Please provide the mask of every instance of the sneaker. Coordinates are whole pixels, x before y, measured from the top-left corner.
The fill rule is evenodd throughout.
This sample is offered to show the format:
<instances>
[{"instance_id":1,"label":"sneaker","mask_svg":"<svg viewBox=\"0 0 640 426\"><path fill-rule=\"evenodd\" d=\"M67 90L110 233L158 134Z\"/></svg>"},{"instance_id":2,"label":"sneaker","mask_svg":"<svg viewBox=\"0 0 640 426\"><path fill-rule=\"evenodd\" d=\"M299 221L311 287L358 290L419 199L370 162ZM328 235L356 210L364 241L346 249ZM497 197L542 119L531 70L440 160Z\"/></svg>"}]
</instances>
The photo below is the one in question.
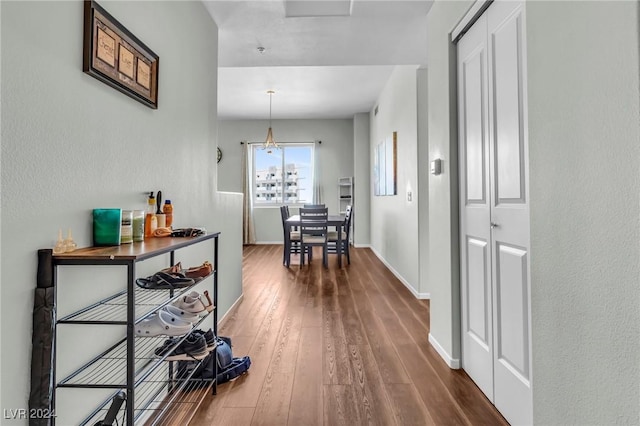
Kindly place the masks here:
<instances>
[{"instance_id":1,"label":"sneaker","mask_svg":"<svg viewBox=\"0 0 640 426\"><path fill-rule=\"evenodd\" d=\"M209 353L205 339L203 335L193 333L188 336L164 359L168 361L191 360L200 360L205 358ZM159 357L163 356L174 346L178 339L167 339L163 345L155 350L155 354Z\"/></svg>"},{"instance_id":2,"label":"sneaker","mask_svg":"<svg viewBox=\"0 0 640 426\"><path fill-rule=\"evenodd\" d=\"M181 297L173 303L173 307L174 306L187 312L194 314L198 314L202 313L211 312L213 308L213 304L212 304L208 295L208 291L205 291L204 295L200 295L197 291L193 291L188 294Z\"/></svg>"},{"instance_id":3,"label":"sneaker","mask_svg":"<svg viewBox=\"0 0 640 426\"><path fill-rule=\"evenodd\" d=\"M205 339L208 351L212 351L216 346L216 341L215 336L212 330L213 329L210 329L206 332L202 330L198 329L194 330L193 330L192 334L202 335Z\"/></svg>"}]
</instances>

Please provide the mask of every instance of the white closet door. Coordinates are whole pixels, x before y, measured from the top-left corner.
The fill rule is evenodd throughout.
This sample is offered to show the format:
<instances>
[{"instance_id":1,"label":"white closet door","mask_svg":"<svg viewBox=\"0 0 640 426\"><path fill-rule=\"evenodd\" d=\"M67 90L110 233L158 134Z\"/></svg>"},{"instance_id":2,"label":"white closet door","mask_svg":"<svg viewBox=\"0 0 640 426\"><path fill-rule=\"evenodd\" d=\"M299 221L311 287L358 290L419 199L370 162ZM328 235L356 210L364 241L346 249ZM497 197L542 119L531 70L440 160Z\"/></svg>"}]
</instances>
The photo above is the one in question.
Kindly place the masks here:
<instances>
[{"instance_id":1,"label":"white closet door","mask_svg":"<svg viewBox=\"0 0 640 426\"><path fill-rule=\"evenodd\" d=\"M489 399L493 401L493 344L491 270L490 191L489 174L488 75L487 19L484 14L458 43L459 134L460 138L459 154L460 170L461 245L462 343L462 366Z\"/></svg>"},{"instance_id":2,"label":"white closet door","mask_svg":"<svg viewBox=\"0 0 640 426\"><path fill-rule=\"evenodd\" d=\"M524 8L521 2L495 1L458 43L459 136L461 229L462 360L464 369L511 424L532 424L529 256L528 150L527 142Z\"/></svg>"},{"instance_id":3,"label":"white closet door","mask_svg":"<svg viewBox=\"0 0 640 426\"><path fill-rule=\"evenodd\" d=\"M491 248L492 256L494 345L494 404L510 423L519 425L532 423L530 307L530 266L527 121L524 9L523 4L499 1L492 4L488 10L489 52L490 62L489 66L490 116L491 196L492 204L491 215L493 226Z\"/></svg>"}]
</instances>

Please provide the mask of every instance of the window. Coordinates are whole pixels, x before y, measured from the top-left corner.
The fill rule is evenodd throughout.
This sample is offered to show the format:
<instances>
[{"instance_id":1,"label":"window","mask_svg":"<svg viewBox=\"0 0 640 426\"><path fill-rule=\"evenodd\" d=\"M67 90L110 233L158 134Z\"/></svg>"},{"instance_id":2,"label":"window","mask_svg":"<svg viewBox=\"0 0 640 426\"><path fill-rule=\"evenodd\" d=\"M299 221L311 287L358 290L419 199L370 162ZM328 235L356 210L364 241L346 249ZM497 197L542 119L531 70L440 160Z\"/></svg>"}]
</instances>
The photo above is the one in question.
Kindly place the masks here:
<instances>
[{"instance_id":1,"label":"window","mask_svg":"<svg viewBox=\"0 0 640 426\"><path fill-rule=\"evenodd\" d=\"M288 204L304 204L313 202L313 184L314 170L313 165L314 143L297 143L293 144L281 145L279 149L264 150L261 145L253 145L253 180L254 188L253 195L254 207Z\"/></svg>"}]
</instances>

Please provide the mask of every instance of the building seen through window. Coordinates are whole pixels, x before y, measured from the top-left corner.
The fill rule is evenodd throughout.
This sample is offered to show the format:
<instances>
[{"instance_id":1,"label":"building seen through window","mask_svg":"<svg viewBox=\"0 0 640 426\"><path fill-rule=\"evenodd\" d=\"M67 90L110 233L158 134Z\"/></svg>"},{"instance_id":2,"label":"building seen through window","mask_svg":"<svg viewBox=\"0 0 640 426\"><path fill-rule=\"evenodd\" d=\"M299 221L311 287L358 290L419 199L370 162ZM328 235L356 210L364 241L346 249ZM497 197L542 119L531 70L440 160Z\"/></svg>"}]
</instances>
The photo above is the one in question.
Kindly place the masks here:
<instances>
[{"instance_id":1,"label":"building seen through window","mask_svg":"<svg viewBox=\"0 0 640 426\"><path fill-rule=\"evenodd\" d=\"M314 144L304 144L288 144L277 149L272 149L270 153L257 145L253 146L254 151L253 174L253 181L254 189L253 193L255 206L262 206L288 204L299 204L312 203L313 193L313 164Z\"/></svg>"}]
</instances>

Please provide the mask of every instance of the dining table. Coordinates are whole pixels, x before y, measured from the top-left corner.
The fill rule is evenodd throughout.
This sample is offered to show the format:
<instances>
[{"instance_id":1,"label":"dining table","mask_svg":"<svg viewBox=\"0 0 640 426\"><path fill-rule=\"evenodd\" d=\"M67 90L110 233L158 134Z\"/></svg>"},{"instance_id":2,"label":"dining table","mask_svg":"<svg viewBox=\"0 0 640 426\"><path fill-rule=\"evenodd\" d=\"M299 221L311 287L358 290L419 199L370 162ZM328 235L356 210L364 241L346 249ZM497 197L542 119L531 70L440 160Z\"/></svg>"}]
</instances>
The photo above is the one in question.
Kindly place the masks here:
<instances>
[{"instance_id":1,"label":"dining table","mask_svg":"<svg viewBox=\"0 0 640 426\"><path fill-rule=\"evenodd\" d=\"M338 266L342 267L341 239L342 233L340 228L344 225L345 219L345 215L328 215L327 222L328 227L336 227L338 240L336 246L336 251L338 258ZM287 237L285 241L286 264L287 268L290 264L290 246L291 242L288 237L292 229L301 225L300 215L293 215L285 220L285 234Z\"/></svg>"}]
</instances>

